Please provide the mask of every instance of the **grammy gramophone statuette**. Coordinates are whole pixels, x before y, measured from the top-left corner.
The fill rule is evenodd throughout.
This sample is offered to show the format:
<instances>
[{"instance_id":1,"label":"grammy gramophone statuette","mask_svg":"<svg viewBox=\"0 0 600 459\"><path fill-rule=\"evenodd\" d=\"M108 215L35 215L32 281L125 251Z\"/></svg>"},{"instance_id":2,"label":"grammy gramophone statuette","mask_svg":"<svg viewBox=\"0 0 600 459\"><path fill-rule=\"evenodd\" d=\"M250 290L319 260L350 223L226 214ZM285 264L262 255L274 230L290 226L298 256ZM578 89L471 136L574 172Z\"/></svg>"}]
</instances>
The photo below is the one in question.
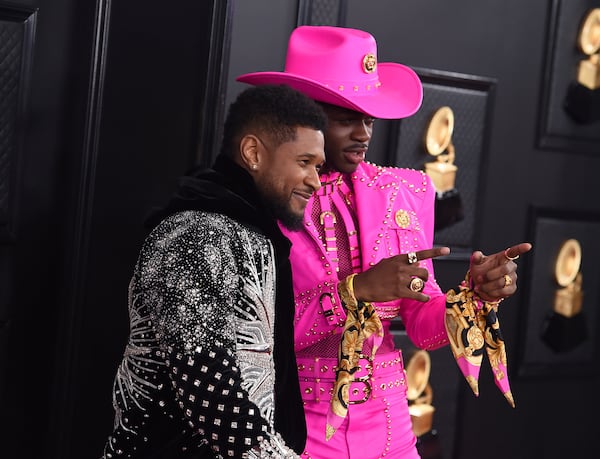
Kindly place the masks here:
<instances>
[{"instance_id":1,"label":"grammy gramophone statuette","mask_svg":"<svg viewBox=\"0 0 600 459\"><path fill-rule=\"evenodd\" d=\"M580 243L575 239L567 239L560 246L555 263L555 280L558 287L555 291L553 310L545 319L543 324L541 338L554 352L559 353L569 352L579 346L589 338L588 326L585 314L582 310L583 296L582 284L584 275L580 271L582 255L582 249Z\"/></svg>"},{"instance_id":2,"label":"grammy gramophone statuette","mask_svg":"<svg viewBox=\"0 0 600 459\"><path fill-rule=\"evenodd\" d=\"M431 156L437 157L435 161L425 163L424 170L431 179L436 190L435 215L435 231L439 230L449 226L463 219L464 213L461 196L455 186L457 167L454 163L455 155L455 149L452 143L452 136L454 128L454 114L451 108L447 106L443 106L436 111L432 117L426 130L424 141L426 150Z\"/></svg>"},{"instance_id":3,"label":"grammy gramophone statuette","mask_svg":"<svg viewBox=\"0 0 600 459\"><path fill-rule=\"evenodd\" d=\"M433 396L433 392L429 383L431 364L429 353L424 350L416 350L410 357L406 366L407 390L407 397L409 405L409 411L415 436L419 437L431 431L433 422L433 413L435 409L431 404Z\"/></svg>"},{"instance_id":4,"label":"grammy gramophone statuette","mask_svg":"<svg viewBox=\"0 0 600 459\"><path fill-rule=\"evenodd\" d=\"M455 187L455 182L457 167L454 163L455 155L454 147L451 142L454 126L454 114L451 108L447 106L443 106L436 111L433 116L426 131L425 142L425 146L428 153L436 158L436 161L425 163L425 171L431 178L438 193L443 193L449 191Z\"/></svg>"},{"instance_id":5,"label":"grammy gramophone statuette","mask_svg":"<svg viewBox=\"0 0 600 459\"><path fill-rule=\"evenodd\" d=\"M582 285L582 274L580 271L582 253L580 243L575 239L567 239L561 246L558 253L555 264L555 275L556 281L560 288L555 291L554 311L563 316L569 318L581 312L583 296Z\"/></svg>"},{"instance_id":6,"label":"grammy gramophone statuette","mask_svg":"<svg viewBox=\"0 0 600 459\"><path fill-rule=\"evenodd\" d=\"M600 8L595 8L588 12L581 25L578 40L578 48L588 57L580 61L577 71L577 80L570 84L565 101L565 109L577 122L586 123L600 120Z\"/></svg>"}]
</instances>

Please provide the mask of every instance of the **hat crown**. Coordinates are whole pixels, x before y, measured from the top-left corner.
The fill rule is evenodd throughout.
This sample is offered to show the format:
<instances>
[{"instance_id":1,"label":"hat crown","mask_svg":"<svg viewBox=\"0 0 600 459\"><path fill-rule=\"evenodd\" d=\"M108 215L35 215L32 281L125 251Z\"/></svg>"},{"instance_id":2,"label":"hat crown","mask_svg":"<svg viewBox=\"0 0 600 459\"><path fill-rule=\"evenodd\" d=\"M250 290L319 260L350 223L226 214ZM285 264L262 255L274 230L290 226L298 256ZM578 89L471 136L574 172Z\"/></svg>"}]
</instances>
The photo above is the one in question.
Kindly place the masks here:
<instances>
[{"instance_id":1,"label":"hat crown","mask_svg":"<svg viewBox=\"0 0 600 459\"><path fill-rule=\"evenodd\" d=\"M285 72L303 76L326 85L363 84L367 83L376 84L378 80L377 63L377 46L374 37L368 33L360 30L327 26L300 26L294 30L290 37L286 59Z\"/></svg>"}]
</instances>

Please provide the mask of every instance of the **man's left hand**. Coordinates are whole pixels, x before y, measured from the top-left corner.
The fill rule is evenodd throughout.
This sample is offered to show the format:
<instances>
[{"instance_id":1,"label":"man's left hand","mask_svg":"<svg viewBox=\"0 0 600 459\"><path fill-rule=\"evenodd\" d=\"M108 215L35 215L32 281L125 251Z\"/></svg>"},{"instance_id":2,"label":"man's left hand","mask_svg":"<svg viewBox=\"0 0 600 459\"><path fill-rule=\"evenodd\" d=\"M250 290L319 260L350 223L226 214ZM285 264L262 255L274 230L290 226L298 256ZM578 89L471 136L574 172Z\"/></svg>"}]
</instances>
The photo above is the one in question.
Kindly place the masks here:
<instances>
[{"instance_id":1,"label":"man's left hand","mask_svg":"<svg viewBox=\"0 0 600 459\"><path fill-rule=\"evenodd\" d=\"M470 270L475 292L485 301L492 302L496 302L512 295L516 292L517 286L517 264L515 261L523 254L532 249L531 243L520 243L492 255L486 256L480 251L473 252L470 262Z\"/></svg>"}]
</instances>

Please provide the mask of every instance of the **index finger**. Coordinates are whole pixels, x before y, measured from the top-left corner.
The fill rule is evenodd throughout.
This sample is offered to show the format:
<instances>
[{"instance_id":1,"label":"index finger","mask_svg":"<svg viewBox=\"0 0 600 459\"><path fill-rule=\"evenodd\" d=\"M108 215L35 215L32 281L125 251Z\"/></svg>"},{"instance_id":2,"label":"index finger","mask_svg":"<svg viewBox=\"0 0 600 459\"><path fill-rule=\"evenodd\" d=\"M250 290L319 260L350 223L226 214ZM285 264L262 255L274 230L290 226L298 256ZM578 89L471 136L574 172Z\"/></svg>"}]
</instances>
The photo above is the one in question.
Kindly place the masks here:
<instances>
[{"instance_id":1,"label":"index finger","mask_svg":"<svg viewBox=\"0 0 600 459\"><path fill-rule=\"evenodd\" d=\"M514 245L508 248L504 252L505 256L510 260L512 259L516 259L522 254L526 253L532 249L532 244L528 243L519 243L521 244Z\"/></svg>"},{"instance_id":2,"label":"index finger","mask_svg":"<svg viewBox=\"0 0 600 459\"><path fill-rule=\"evenodd\" d=\"M447 255L450 253L450 249L447 247L434 247L434 248L422 250L415 253L418 261Z\"/></svg>"}]
</instances>

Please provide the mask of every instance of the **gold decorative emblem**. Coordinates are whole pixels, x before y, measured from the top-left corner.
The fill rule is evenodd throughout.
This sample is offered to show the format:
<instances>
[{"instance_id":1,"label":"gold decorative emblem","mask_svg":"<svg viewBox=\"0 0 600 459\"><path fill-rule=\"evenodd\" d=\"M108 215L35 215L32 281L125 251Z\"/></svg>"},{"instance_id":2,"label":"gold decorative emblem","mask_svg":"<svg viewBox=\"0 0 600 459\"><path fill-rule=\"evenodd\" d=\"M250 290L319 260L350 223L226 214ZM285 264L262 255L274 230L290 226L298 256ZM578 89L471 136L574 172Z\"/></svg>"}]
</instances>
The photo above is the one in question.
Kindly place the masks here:
<instances>
[{"instance_id":1,"label":"gold decorative emblem","mask_svg":"<svg viewBox=\"0 0 600 459\"><path fill-rule=\"evenodd\" d=\"M397 210L395 216L395 221L400 228L405 229L410 225L410 217L407 211L403 210Z\"/></svg>"},{"instance_id":2,"label":"gold decorative emblem","mask_svg":"<svg viewBox=\"0 0 600 459\"><path fill-rule=\"evenodd\" d=\"M377 59L375 55L370 53L364 56L363 61L363 68L366 73L372 73L376 70L377 64Z\"/></svg>"}]
</instances>

